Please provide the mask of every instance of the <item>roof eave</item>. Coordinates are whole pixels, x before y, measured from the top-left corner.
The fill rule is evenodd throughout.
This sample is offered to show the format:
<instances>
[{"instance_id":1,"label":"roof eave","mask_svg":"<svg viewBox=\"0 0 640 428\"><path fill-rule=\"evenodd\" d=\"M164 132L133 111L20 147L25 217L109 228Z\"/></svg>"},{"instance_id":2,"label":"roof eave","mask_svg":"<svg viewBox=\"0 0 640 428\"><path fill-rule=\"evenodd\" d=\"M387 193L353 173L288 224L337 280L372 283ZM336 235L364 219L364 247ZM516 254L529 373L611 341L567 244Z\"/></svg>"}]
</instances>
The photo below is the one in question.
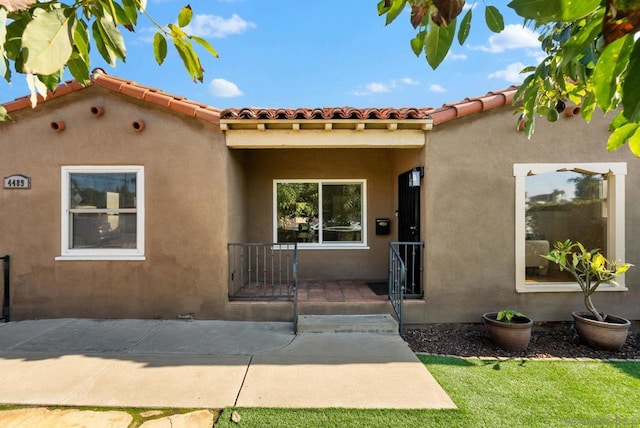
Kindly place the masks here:
<instances>
[{"instance_id":1,"label":"roof eave","mask_svg":"<svg viewBox=\"0 0 640 428\"><path fill-rule=\"evenodd\" d=\"M300 131L313 130L323 130L327 131L342 130L364 131L371 130L386 130L390 131L407 130L430 131L433 126L433 121L430 117L425 119L409 119L405 120L383 119L356 120L338 119L314 119L310 120L288 119L220 119L220 126L223 131L248 130L256 130L260 131L275 130L279 131L286 130Z\"/></svg>"}]
</instances>

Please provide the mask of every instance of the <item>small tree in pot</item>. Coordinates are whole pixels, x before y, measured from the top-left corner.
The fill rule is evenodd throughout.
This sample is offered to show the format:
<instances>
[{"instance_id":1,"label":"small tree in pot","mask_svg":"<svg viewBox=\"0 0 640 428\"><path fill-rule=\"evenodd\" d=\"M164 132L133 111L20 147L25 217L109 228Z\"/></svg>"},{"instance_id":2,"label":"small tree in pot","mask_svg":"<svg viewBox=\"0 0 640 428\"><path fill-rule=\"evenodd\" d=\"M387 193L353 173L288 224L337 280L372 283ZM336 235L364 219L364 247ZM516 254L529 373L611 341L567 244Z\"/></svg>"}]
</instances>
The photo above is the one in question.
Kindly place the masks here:
<instances>
[{"instance_id":1,"label":"small tree in pot","mask_svg":"<svg viewBox=\"0 0 640 428\"><path fill-rule=\"evenodd\" d=\"M503 349L510 351L521 351L527 348L530 341L533 321L525 315L519 312L511 310L503 310L499 312L491 312L483 314L482 319L487 333L490 339L498 346Z\"/></svg>"},{"instance_id":2,"label":"small tree in pot","mask_svg":"<svg viewBox=\"0 0 640 428\"><path fill-rule=\"evenodd\" d=\"M609 283L618 285L614 280L617 276L626 272L632 265L628 263L608 261L597 249L588 250L580 243L567 240L556 242L552 251L542 257L557 264L560 270L569 272L579 285L583 294L585 308L589 312L572 312L578 334L592 347L613 351L620 349L626 340L630 324L627 319L601 313L594 306L591 297L602 283Z\"/></svg>"}]
</instances>

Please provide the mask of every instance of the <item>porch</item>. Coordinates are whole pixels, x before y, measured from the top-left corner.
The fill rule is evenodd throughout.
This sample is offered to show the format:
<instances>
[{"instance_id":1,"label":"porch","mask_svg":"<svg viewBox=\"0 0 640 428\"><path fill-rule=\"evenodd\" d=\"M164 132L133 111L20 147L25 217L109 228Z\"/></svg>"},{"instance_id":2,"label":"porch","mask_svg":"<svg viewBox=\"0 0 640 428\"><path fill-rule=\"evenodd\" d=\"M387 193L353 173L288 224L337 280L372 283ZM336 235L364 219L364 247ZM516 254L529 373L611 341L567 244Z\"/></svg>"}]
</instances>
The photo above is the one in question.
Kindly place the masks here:
<instances>
[{"instance_id":1,"label":"porch","mask_svg":"<svg viewBox=\"0 0 640 428\"><path fill-rule=\"evenodd\" d=\"M299 255L297 243L232 243L228 245L229 253L229 288L228 297L231 302L292 302L293 318L295 324L298 314L308 315L367 314L393 314L402 326L402 302L406 299L421 299L423 295L422 287L423 265L423 242L391 242L389 245L387 277L379 280L326 278L318 279L299 279L298 259Z\"/></svg>"},{"instance_id":2,"label":"porch","mask_svg":"<svg viewBox=\"0 0 640 428\"><path fill-rule=\"evenodd\" d=\"M281 243L228 243L229 259L229 300L234 301L275 301L280 300L289 301L296 300L300 303L366 303L384 302L389 300L389 281L394 284L402 281L403 298L417 299L422 297L423 251L424 244L420 242L391 242L389 248L388 278L378 279L347 279L333 278L311 279L300 278L298 265L300 256L297 244Z\"/></svg>"}]
</instances>

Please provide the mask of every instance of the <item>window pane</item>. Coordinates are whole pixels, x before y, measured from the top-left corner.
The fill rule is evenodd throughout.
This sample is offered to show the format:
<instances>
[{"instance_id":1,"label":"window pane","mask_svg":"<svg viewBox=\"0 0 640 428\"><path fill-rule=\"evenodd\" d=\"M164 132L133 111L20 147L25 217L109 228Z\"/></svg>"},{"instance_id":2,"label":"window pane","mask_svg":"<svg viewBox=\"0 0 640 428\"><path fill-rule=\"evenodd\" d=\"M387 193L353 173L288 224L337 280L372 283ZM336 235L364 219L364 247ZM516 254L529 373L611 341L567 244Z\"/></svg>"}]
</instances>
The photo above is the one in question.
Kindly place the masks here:
<instances>
[{"instance_id":1,"label":"window pane","mask_svg":"<svg viewBox=\"0 0 640 428\"><path fill-rule=\"evenodd\" d=\"M588 248L599 248L606 257L607 229L607 177L600 174L581 173L572 171L559 171L525 177L526 194L525 219L526 234L525 256L526 280L530 282L574 282L566 272L560 272L557 266L541 258L539 254L546 254L553 246L554 242L569 239L583 243Z\"/></svg>"},{"instance_id":2,"label":"window pane","mask_svg":"<svg viewBox=\"0 0 640 428\"><path fill-rule=\"evenodd\" d=\"M72 225L72 237L71 248L136 248L136 214L99 214L71 213Z\"/></svg>"},{"instance_id":3,"label":"window pane","mask_svg":"<svg viewBox=\"0 0 640 428\"><path fill-rule=\"evenodd\" d=\"M71 183L70 196L70 208L94 208L103 209L136 208L136 173L72 173L70 179Z\"/></svg>"},{"instance_id":4,"label":"window pane","mask_svg":"<svg viewBox=\"0 0 640 428\"><path fill-rule=\"evenodd\" d=\"M277 242L318 242L318 217L319 213L318 198L318 190L319 188L317 183L277 183L277 219L278 223L277 238Z\"/></svg>"},{"instance_id":5,"label":"window pane","mask_svg":"<svg viewBox=\"0 0 640 428\"><path fill-rule=\"evenodd\" d=\"M362 224L362 184L323 184L322 191L322 203L323 225L322 229L323 237L323 242L338 241L362 242L361 224Z\"/></svg>"}]
</instances>

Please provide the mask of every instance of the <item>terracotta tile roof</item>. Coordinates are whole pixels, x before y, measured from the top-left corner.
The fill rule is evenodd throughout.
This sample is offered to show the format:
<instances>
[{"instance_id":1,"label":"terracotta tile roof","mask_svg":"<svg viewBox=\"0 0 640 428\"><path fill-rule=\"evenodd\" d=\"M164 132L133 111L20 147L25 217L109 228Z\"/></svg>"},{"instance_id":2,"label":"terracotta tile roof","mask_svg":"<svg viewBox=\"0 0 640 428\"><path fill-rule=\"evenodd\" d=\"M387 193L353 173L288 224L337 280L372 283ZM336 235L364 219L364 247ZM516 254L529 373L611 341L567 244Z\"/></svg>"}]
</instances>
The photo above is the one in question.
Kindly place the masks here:
<instances>
[{"instance_id":1,"label":"terracotta tile roof","mask_svg":"<svg viewBox=\"0 0 640 428\"><path fill-rule=\"evenodd\" d=\"M348 107L328 107L324 108L307 108L287 109L279 108L275 109L263 108L234 108L226 109L221 112L221 119L277 120L338 120L342 119L347 120L393 119L397 120L416 119L428 119L427 114L422 110L415 108L363 108L363 109Z\"/></svg>"},{"instance_id":2,"label":"terracotta tile roof","mask_svg":"<svg viewBox=\"0 0 640 428\"><path fill-rule=\"evenodd\" d=\"M459 102L446 104L438 108L362 108L342 107L286 109L282 108L230 108L221 111L220 117L223 122L227 120L239 121L244 120L381 120L403 120L432 119L435 126L452 120L511 104L517 87L512 86L503 90L490 92L482 96L471 98L467 98Z\"/></svg>"},{"instance_id":3,"label":"terracotta tile roof","mask_svg":"<svg viewBox=\"0 0 640 428\"><path fill-rule=\"evenodd\" d=\"M309 121L363 120L368 122L383 121L401 121L406 122L431 120L434 126L474 114L511 104L517 87L512 86L503 90L490 92L482 96L470 98L436 108L427 107L419 108L364 108L342 107L308 108L287 109L283 108L233 108L222 110L178 96L166 93L161 90L109 75L103 69L94 69L92 77L93 84L163 107L194 117L216 123L227 120L236 122L245 120L250 121L262 120L275 121L294 121L298 120ZM65 82L49 93L46 100L38 95L38 104L85 88L79 82L73 80ZM18 110L31 107L29 95L3 104L8 113Z\"/></svg>"},{"instance_id":4,"label":"terracotta tile roof","mask_svg":"<svg viewBox=\"0 0 640 428\"><path fill-rule=\"evenodd\" d=\"M518 88L517 86L511 86L502 90L489 92L485 95L472 98L467 98L459 102L446 104L439 108L427 109L427 111L433 120L434 126L474 114L484 112L496 108L509 105L513 102L513 98Z\"/></svg>"},{"instance_id":5,"label":"terracotta tile roof","mask_svg":"<svg viewBox=\"0 0 640 428\"><path fill-rule=\"evenodd\" d=\"M64 82L55 89L55 91L48 91L47 100L65 95L67 94L84 88L81 84L74 80ZM31 107L30 96L23 96L12 101L2 104L8 113L22 109L29 108ZM37 99L38 104L46 101L38 94Z\"/></svg>"},{"instance_id":6,"label":"terracotta tile roof","mask_svg":"<svg viewBox=\"0 0 640 428\"><path fill-rule=\"evenodd\" d=\"M111 76L101 69L95 69L91 78L93 84L163 107L194 117L211 122L218 123L220 116L220 109L219 109L178 96L172 95L155 88L138 84L132 81ZM73 80L65 82L49 93L46 100L38 95L38 104L85 88L78 81ZM18 110L32 107L28 96L3 104L8 113Z\"/></svg>"}]
</instances>

